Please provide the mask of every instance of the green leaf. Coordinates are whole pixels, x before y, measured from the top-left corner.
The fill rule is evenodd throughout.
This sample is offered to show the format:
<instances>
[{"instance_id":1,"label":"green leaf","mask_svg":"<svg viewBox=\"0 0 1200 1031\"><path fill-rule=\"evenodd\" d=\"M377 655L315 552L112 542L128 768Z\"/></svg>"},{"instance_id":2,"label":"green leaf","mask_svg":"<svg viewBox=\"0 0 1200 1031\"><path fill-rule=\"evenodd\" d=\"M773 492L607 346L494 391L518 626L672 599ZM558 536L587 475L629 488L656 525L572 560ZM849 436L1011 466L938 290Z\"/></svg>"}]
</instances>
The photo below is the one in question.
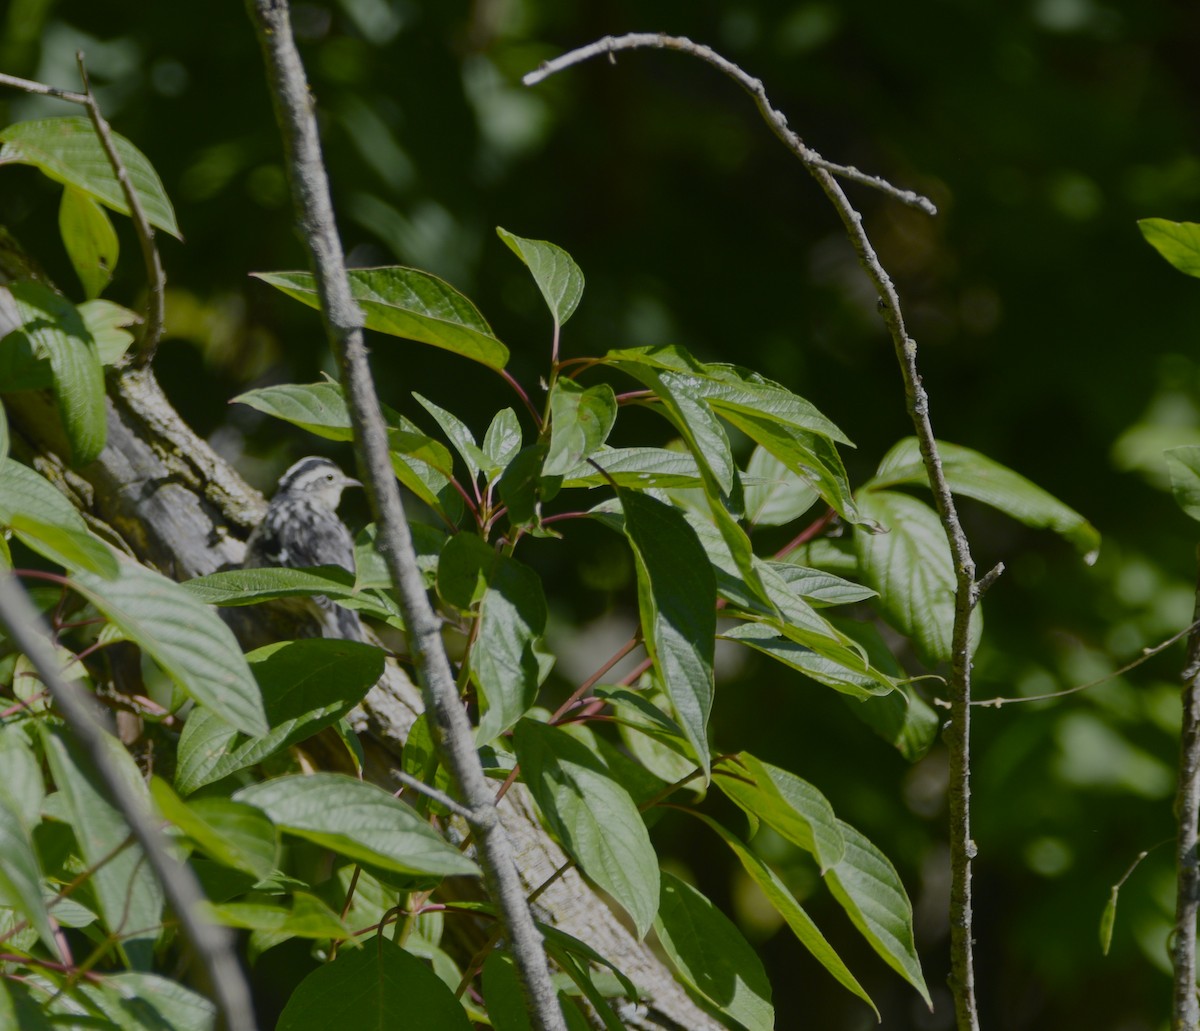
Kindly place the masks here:
<instances>
[{"instance_id":1,"label":"green leaf","mask_svg":"<svg viewBox=\"0 0 1200 1031\"><path fill-rule=\"evenodd\" d=\"M41 820L41 807L45 792L40 763L35 754L23 727L13 725L0 728L0 801L6 801L19 823L30 832Z\"/></svg>"},{"instance_id":2,"label":"green leaf","mask_svg":"<svg viewBox=\"0 0 1200 1031\"><path fill-rule=\"evenodd\" d=\"M10 125L0 131L0 163L21 163L35 166L51 179L80 189L113 210L128 215L129 210L124 193L89 119L71 116L38 120ZM112 132L114 144L150 224L182 240L174 213L161 181L148 159L127 138Z\"/></svg>"},{"instance_id":3,"label":"green leaf","mask_svg":"<svg viewBox=\"0 0 1200 1031\"><path fill-rule=\"evenodd\" d=\"M104 447L107 425L103 371L95 343L79 312L69 301L38 281L11 282L5 288L15 305L18 328L0 341L0 382L6 383L6 389L24 389L8 363L28 361L27 356L49 364L53 389L71 449L72 464L82 466L94 460Z\"/></svg>"},{"instance_id":4,"label":"green leaf","mask_svg":"<svg viewBox=\"0 0 1200 1031\"><path fill-rule=\"evenodd\" d=\"M653 921L659 897L659 876L657 857L643 820L628 793L614 781L602 761L581 742L560 729L526 719L516 725L513 741L526 783L552 832L589 878L610 895L631 915L639 938L645 934Z\"/></svg>"},{"instance_id":5,"label":"green leaf","mask_svg":"<svg viewBox=\"0 0 1200 1031\"><path fill-rule=\"evenodd\" d=\"M582 272L567 252L554 244L519 237L497 226L497 233L507 245L528 267L554 319L555 326L560 327L566 323L577 307L584 289L584 278Z\"/></svg>"},{"instance_id":6,"label":"green leaf","mask_svg":"<svg viewBox=\"0 0 1200 1031\"><path fill-rule=\"evenodd\" d=\"M616 419L617 407L614 391L607 383L585 389L568 378L560 377L555 382L550 394L551 428L550 447L543 470L544 475L561 475L570 471L596 452L604 443Z\"/></svg>"},{"instance_id":7,"label":"green leaf","mask_svg":"<svg viewBox=\"0 0 1200 1031\"><path fill-rule=\"evenodd\" d=\"M477 478L482 468L488 464L487 458L477 444L469 428L456 416L415 392L413 396L437 422L466 464L472 480Z\"/></svg>"},{"instance_id":8,"label":"green leaf","mask_svg":"<svg viewBox=\"0 0 1200 1031\"><path fill-rule=\"evenodd\" d=\"M181 800L161 778L154 776L150 784L151 794L160 812L217 862L249 874L257 880L266 879L275 868L278 849L274 825L257 808L217 796L197 799L189 803Z\"/></svg>"},{"instance_id":9,"label":"green leaf","mask_svg":"<svg viewBox=\"0 0 1200 1031\"><path fill-rule=\"evenodd\" d=\"M329 1031L331 1027L382 1028L395 1026L398 1014L402 1014L404 1026L422 1031L471 1031L471 1024L451 989L423 962L383 936L375 936L358 949L342 949L334 961L319 967L305 977L292 993L276 1025L276 1031Z\"/></svg>"},{"instance_id":10,"label":"green leaf","mask_svg":"<svg viewBox=\"0 0 1200 1031\"><path fill-rule=\"evenodd\" d=\"M399 619L399 607L390 597L363 588L349 571L337 566L321 566L300 569L271 567L226 570L186 581L181 585L190 595L207 604L228 607L237 607L292 597L327 597L335 601L347 603L348 607L388 620Z\"/></svg>"},{"instance_id":11,"label":"green leaf","mask_svg":"<svg viewBox=\"0 0 1200 1031\"><path fill-rule=\"evenodd\" d=\"M746 517L752 525L777 526L790 523L812 507L820 495L810 482L789 469L787 465L761 445L757 445L752 455L743 478L743 486L745 497Z\"/></svg>"},{"instance_id":12,"label":"green leaf","mask_svg":"<svg viewBox=\"0 0 1200 1031\"><path fill-rule=\"evenodd\" d=\"M106 974L99 986L81 985L81 989L115 1025L127 1031L212 1031L216 1024L216 1007L212 1002L176 981L156 974L130 971Z\"/></svg>"},{"instance_id":13,"label":"green leaf","mask_svg":"<svg viewBox=\"0 0 1200 1031\"><path fill-rule=\"evenodd\" d=\"M492 1028L496 1031L532 1031L524 996L512 957L508 951L498 948L491 951L484 962L481 977L483 995ZM559 1001L564 1013L573 1008L559 992ZM623 1031L622 1025L617 1024L618 1031Z\"/></svg>"},{"instance_id":14,"label":"green leaf","mask_svg":"<svg viewBox=\"0 0 1200 1031\"><path fill-rule=\"evenodd\" d=\"M1187 275L1200 277L1200 224L1188 222L1174 222L1159 218L1138 219L1139 227L1144 237L1170 264Z\"/></svg>"},{"instance_id":15,"label":"green leaf","mask_svg":"<svg viewBox=\"0 0 1200 1031\"><path fill-rule=\"evenodd\" d=\"M310 638L269 645L248 654L246 659L261 691L269 732L262 736L243 737L215 712L203 707L194 710L186 721L177 751L176 787L183 795L261 761L337 722L362 699L383 673L384 655L380 649L364 643L336 639Z\"/></svg>"},{"instance_id":16,"label":"green leaf","mask_svg":"<svg viewBox=\"0 0 1200 1031\"><path fill-rule=\"evenodd\" d=\"M44 557L72 571L86 570L107 577L115 576L118 563L108 548L90 534L83 519L71 503L50 483L33 470L11 459L0 457L0 526L6 526L27 546Z\"/></svg>"},{"instance_id":17,"label":"green leaf","mask_svg":"<svg viewBox=\"0 0 1200 1031\"><path fill-rule=\"evenodd\" d=\"M769 622L748 622L722 630L721 638L739 642L855 700L862 701L886 696L895 690L886 676L866 663L849 648L832 642L825 644L813 635L805 635L806 643L793 640Z\"/></svg>"},{"instance_id":18,"label":"green leaf","mask_svg":"<svg viewBox=\"0 0 1200 1031\"><path fill-rule=\"evenodd\" d=\"M107 580L90 572L76 572L71 583L128 638L150 655L164 672L192 698L220 714L230 725L247 733L261 735L269 730L261 695L234 635L217 614L182 586L143 566L121 561L115 578Z\"/></svg>"},{"instance_id":19,"label":"green leaf","mask_svg":"<svg viewBox=\"0 0 1200 1031\"><path fill-rule=\"evenodd\" d=\"M831 891L858 930L881 958L916 989L932 1010L932 1003L922 973L914 941L911 904L894 866L866 837L846 823L839 821L846 848L843 860L824 876Z\"/></svg>"},{"instance_id":20,"label":"green leaf","mask_svg":"<svg viewBox=\"0 0 1200 1031\"><path fill-rule=\"evenodd\" d=\"M94 340L102 364L108 366L114 365L121 360L135 339L127 328L140 322L141 318L137 313L111 301L97 298L78 305L77 309Z\"/></svg>"},{"instance_id":21,"label":"green leaf","mask_svg":"<svg viewBox=\"0 0 1200 1031\"><path fill-rule=\"evenodd\" d=\"M486 468L489 478L494 477L508 466L521 450L523 442L522 431L516 415L512 408L504 408L497 412L489 426L484 438L483 449L487 457Z\"/></svg>"},{"instance_id":22,"label":"green leaf","mask_svg":"<svg viewBox=\"0 0 1200 1031\"><path fill-rule=\"evenodd\" d=\"M133 967L149 969L162 917L163 898L160 886L149 868L142 850L135 844L126 844L130 834L125 818L109 802L77 745L61 732L43 724L42 741L49 768L66 808L86 866L91 869L90 883L100 907L103 922ZM110 759L129 788L149 805L145 783L132 757L117 740L106 735L103 739Z\"/></svg>"},{"instance_id":23,"label":"green leaf","mask_svg":"<svg viewBox=\"0 0 1200 1031\"><path fill-rule=\"evenodd\" d=\"M116 233L104 209L87 193L68 185L64 190L59 211L59 228L67 253L89 300L98 297L111 280L119 255L119 246Z\"/></svg>"},{"instance_id":24,"label":"green leaf","mask_svg":"<svg viewBox=\"0 0 1200 1031\"><path fill-rule=\"evenodd\" d=\"M707 555L690 524L679 511L644 494L622 489L618 492L624 515L624 530L634 552L637 574L640 620L648 652L674 704L683 729L707 775L710 766L707 727L714 692L713 657L716 628L716 582Z\"/></svg>"},{"instance_id":25,"label":"green leaf","mask_svg":"<svg viewBox=\"0 0 1200 1031\"><path fill-rule=\"evenodd\" d=\"M812 855L823 872L837 865L844 857L845 845L838 821L828 801L814 786L787 771L759 760L749 753L741 752L730 762L721 764L714 770L713 779L717 786L753 819L766 823L783 837Z\"/></svg>"},{"instance_id":26,"label":"green leaf","mask_svg":"<svg viewBox=\"0 0 1200 1031\"><path fill-rule=\"evenodd\" d=\"M1178 505L1191 518L1200 520L1200 446L1190 445L1168 449L1164 452L1170 477L1173 494Z\"/></svg>"},{"instance_id":27,"label":"green leaf","mask_svg":"<svg viewBox=\"0 0 1200 1031\"><path fill-rule=\"evenodd\" d=\"M912 638L922 656L931 664L951 659L956 580L945 532L936 514L927 505L907 495L883 490L864 491L859 498L860 512L888 528L886 533L855 532L855 545L864 578L880 596L879 606L887 619L897 629ZM971 651L977 646L982 627L982 611L977 607L971 617Z\"/></svg>"},{"instance_id":28,"label":"green leaf","mask_svg":"<svg viewBox=\"0 0 1200 1031\"><path fill-rule=\"evenodd\" d=\"M772 561L767 564L787 585L788 589L815 606L830 606L850 604L868 600L877 596L875 591L826 571L811 568L785 561Z\"/></svg>"},{"instance_id":29,"label":"green leaf","mask_svg":"<svg viewBox=\"0 0 1200 1031\"><path fill-rule=\"evenodd\" d=\"M515 527L536 523L540 518L541 503L552 499L558 493L561 477L543 475L542 470L547 451L547 444L537 443L523 449L512 459L498 481L498 492L507 509L507 514L510 524Z\"/></svg>"},{"instance_id":30,"label":"green leaf","mask_svg":"<svg viewBox=\"0 0 1200 1031\"><path fill-rule=\"evenodd\" d=\"M750 1031L774 1031L774 1011L771 1001L771 987L760 959L733 923L696 889L665 871L662 877L662 895L655 926L660 942L683 982L723 1014Z\"/></svg>"},{"instance_id":31,"label":"green leaf","mask_svg":"<svg viewBox=\"0 0 1200 1031\"><path fill-rule=\"evenodd\" d=\"M1114 885L1111 889L1109 898L1102 912L1099 930L1099 936L1103 955L1108 956L1115 924L1119 891L1119 886Z\"/></svg>"},{"instance_id":32,"label":"green leaf","mask_svg":"<svg viewBox=\"0 0 1200 1031\"><path fill-rule=\"evenodd\" d=\"M319 773L282 777L249 786L235 793L234 800L258 807L281 829L351 858L401 874L478 875L478 867L428 826L410 807L379 787L341 774Z\"/></svg>"},{"instance_id":33,"label":"green leaf","mask_svg":"<svg viewBox=\"0 0 1200 1031\"><path fill-rule=\"evenodd\" d=\"M584 462L564 474L563 487L598 487L614 482L619 486L639 489L660 488L692 488L702 486L701 473L694 458L688 451L649 447L614 448L604 446L591 457L605 472L600 474L591 463Z\"/></svg>"},{"instance_id":34,"label":"green leaf","mask_svg":"<svg viewBox=\"0 0 1200 1031\"><path fill-rule=\"evenodd\" d=\"M363 311L366 328L448 350L497 370L505 368L509 351L496 337L476 307L464 296L438 277L415 269L393 266L380 268L348 270L352 295ZM309 272L252 273L251 274L313 308L321 307L314 278Z\"/></svg>"},{"instance_id":35,"label":"green leaf","mask_svg":"<svg viewBox=\"0 0 1200 1031\"><path fill-rule=\"evenodd\" d=\"M868 1004L875 1012L877 1019L882 1019L872 999L846 966L816 925L800 905L780 877L743 842L715 821L701 813L692 810L692 815L701 820L728 845L738 858L746 872L762 891L775 910L780 914L801 943L841 985Z\"/></svg>"},{"instance_id":36,"label":"green leaf","mask_svg":"<svg viewBox=\"0 0 1200 1031\"><path fill-rule=\"evenodd\" d=\"M351 929L321 900L308 892L294 892L293 905L289 908L264 902L232 902L205 906L205 915L214 922L226 926L248 930L266 932L283 937L297 937L315 939L344 938L352 936Z\"/></svg>"},{"instance_id":37,"label":"green leaf","mask_svg":"<svg viewBox=\"0 0 1200 1031\"><path fill-rule=\"evenodd\" d=\"M1071 542L1090 565L1095 561L1100 545L1100 536L1097 530L1078 513L1021 475L969 448L940 441L938 446L948 484L954 493L973 498L993 507L1028 526L1052 530ZM928 485L928 479L916 438L905 438L892 448L881 462L875 477L863 490L871 490L903 484Z\"/></svg>"},{"instance_id":38,"label":"green leaf","mask_svg":"<svg viewBox=\"0 0 1200 1031\"><path fill-rule=\"evenodd\" d=\"M8 458L10 447L10 436L7 417L2 401L0 404L0 462Z\"/></svg>"},{"instance_id":39,"label":"green leaf","mask_svg":"<svg viewBox=\"0 0 1200 1031\"><path fill-rule=\"evenodd\" d=\"M38 936L54 958L63 960L45 902L42 883L43 877L31 835L32 827L23 817L6 793L0 792L0 898L0 904L15 909L37 932Z\"/></svg>"}]
</instances>

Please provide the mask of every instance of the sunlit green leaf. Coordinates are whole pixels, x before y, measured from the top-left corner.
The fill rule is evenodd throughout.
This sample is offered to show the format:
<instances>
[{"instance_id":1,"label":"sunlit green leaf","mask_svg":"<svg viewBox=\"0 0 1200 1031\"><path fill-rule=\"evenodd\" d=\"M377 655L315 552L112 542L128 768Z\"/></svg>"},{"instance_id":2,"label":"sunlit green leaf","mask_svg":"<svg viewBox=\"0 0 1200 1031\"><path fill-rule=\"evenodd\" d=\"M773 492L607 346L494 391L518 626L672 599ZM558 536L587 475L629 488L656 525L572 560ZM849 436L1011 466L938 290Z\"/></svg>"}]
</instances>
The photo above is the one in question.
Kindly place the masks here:
<instances>
[{"instance_id":1,"label":"sunlit green leaf","mask_svg":"<svg viewBox=\"0 0 1200 1031\"><path fill-rule=\"evenodd\" d=\"M509 350L497 339L479 311L466 297L438 277L412 268L392 266L380 268L348 270L352 296L364 312L366 329L446 349L497 370L505 368ZM279 272L275 273L252 273L258 278L311 307L320 308L314 276L307 272Z\"/></svg>"},{"instance_id":2,"label":"sunlit green leaf","mask_svg":"<svg viewBox=\"0 0 1200 1031\"><path fill-rule=\"evenodd\" d=\"M295 892L291 908L266 902L229 902L205 907L205 915L215 923L242 929L267 932L282 936L320 939L351 937L351 929L321 900L308 892Z\"/></svg>"},{"instance_id":3,"label":"sunlit green leaf","mask_svg":"<svg viewBox=\"0 0 1200 1031\"><path fill-rule=\"evenodd\" d=\"M775 1026L770 984L760 959L733 923L696 889L664 871L662 878L662 896L655 928L665 951L683 981L720 1012L750 1031L773 1031Z\"/></svg>"},{"instance_id":4,"label":"sunlit green leaf","mask_svg":"<svg viewBox=\"0 0 1200 1031\"><path fill-rule=\"evenodd\" d=\"M466 464L472 480L476 478L487 463L487 458L477 444L469 428L456 416L415 392L413 396L437 422Z\"/></svg>"},{"instance_id":5,"label":"sunlit green leaf","mask_svg":"<svg viewBox=\"0 0 1200 1031\"><path fill-rule=\"evenodd\" d=\"M71 503L50 483L33 470L11 459L0 457L0 526L7 526L26 545L44 557L73 571L87 570L108 577L116 574L118 564L109 549L90 534L83 519Z\"/></svg>"},{"instance_id":6,"label":"sunlit green leaf","mask_svg":"<svg viewBox=\"0 0 1200 1031\"><path fill-rule=\"evenodd\" d=\"M21 163L35 166L52 179L86 192L106 206L123 214L130 214L125 195L91 123L87 117L67 116L13 124L0 130L0 163ZM181 239L174 211L157 174L148 159L125 137L112 132L114 144L150 224Z\"/></svg>"},{"instance_id":7,"label":"sunlit green leaf","mask_svg":"<svg viewBox=\"0 0 1200 1031\"><path fill-rule=\"evenodd\" d=\"M1170 477L1173 494L1178 505L1192 519L1200 520L1200 446L1188 445L1169 449L1164 452Z\"/></svg>"},{"instance_id":8,"label":"sunlit green leaf","mask_svg":"<svg viewBox=\"0 0 1200 1031\"><path fill-rule=\"evenodd\" d=\"M42 883L42 873L31 835L32 827L13 805L6 793L0 793L0 904L15 909L37 932L39 939L56 959L64 959L58 945L45 902Z\"/></svg>"},{"instance_id":9,"label":"sunlit green leaf","mask_svg":"<svg viewBox=\"0 0 1200 1031\"><path fill-rule=\"evenodd\" d=\"M881 958L915 988L932 1010L932 1003L923 976L914 941L911 904L894 866L865 836L844 822L839 821L845 844L845 857L825 875L826 882L858 930Z\"/></svg>"},{"instance_id":10,"label":"sunlit green leaf","mask_svg":"<svg viewBox=\"0 0 1200 1031\"><path fill-rule=\"evenodd\" d=\"M173 1031L212 1031L216 1025L216 1007L211 1001L177 981L157 974L135 971L106 974L99 984L91 986L85 984L80 987L113 1024L123 1031L163 1031L167 1027Z\"/></svg>"},{"instance_id":11,"label":"sunlit green leaf","mask_svg":"<svg viewBox=\"0 0 1200 1031\"><path fill-rule=\"evenodd\" d=\"M695 460L688 451L649 447L614 448L605 446L600 448L591 458L604 472L599 472L592 464L585 462L564 474L563 487L598 487L614 482L619 486L639 489L660 488L691 488L702 486L701 474Z\"/></svg>"},{"instance_id":12,"label":"sunlit green leaf","mask_svg":"<svg viewBox=\"0 0 1200 1031\"><path fill-rule=\"evenodd\" d=\"M628 793L614 781L602 761L583 744L565 731L526 719L517 724L513 740L525 781L552 831L585 874L618 902L632 916L639 938L645 934L654 918L659 898L658 860L642 818Z\"/></svg>"},{"instance_id":13,"label":"sunlit green leaf","mask_svg":"<svg viewBox=\"0 0 1200 1031\"><path fill-rule=\"evenodd\" d=\"M507 407L498 411L493 418L484 437L483 448L488 460L486 467L489 477L493 477L506 468L523 448L523 437L519 421L513 409Z\"/></svg>"},{"instance_id":14,"label":"sunlit green leaf","mask_svg":"<svg viewBox=\"0 0 1200 1031\"><path fill-rule=\"evenodd\" d=\"M108 300L98 298L78 304L77 309L85 325L95 341L97 352L103 365L110 366L119 362L134 341L134 335L126 328L140 322L141 318L136 312Z\"/></svg>"},{"instance_id":15,"label":"sunlit green leaf","mask_svg":"<svg viewBox=\"0 0 1200 1031\"><path fill-rule=\"evenodd\" d=\"M1159 218L1138 219L1138 224L1146 240L1169 262L1180 271L1188 275L1200 277L1200 224L1188 222L1175 222Z\"/></svg>"},{"instance_id":16,"label":"sunlit green leaf","mask_svg":"<svg viewBox=\"0 0 1200 1031\"><path fill-rule=\"evenodd\" d=\"M747 519L753 525L776 526L790 523L811 508L820 495L808 480L799 476L761 445L757 445L743 476L743 483Z\"/></svg>"},{"instance_id":17,"label":"sunlit green leaf","mask_svg":"<svg viewBox=\"0 0 1200 1031\"><path fill-rule=\"evenodd\" d=\"M98 297L111 280L119 255L118 239L107 214L91 195L68 185L64 190L59 211L59 228L68 255L89 299Z\"/></svg>"},{"instance_id":18,"label":"sunlit green leaf","mask_svg":"<svg viewBox=\"0 0 1200 1031\"><path fill-rule=\"evenodd\" d=\"M498 227L496 232L507 245L528 267L553 317L556 327L565 324L577 307L584 289L584 278L582 272L568 253L560 247L545 241L525 239Z\"/></svg>"},{"instance_id":19,"label":"sunlit green leaf","mask_svg":"<svg viewBox=\"0 0 1200 1031\"><path fill-rule=\"evenodd\" d=\"M274 869L278 850L274 826L259 809L217 796L196 799L190 802L182 801L162 779L156 776L150 781L151 794L160 812L196 843L201 849L218 862L247 873L259 880L267 877Z\"/></svg>"}]
</instances>

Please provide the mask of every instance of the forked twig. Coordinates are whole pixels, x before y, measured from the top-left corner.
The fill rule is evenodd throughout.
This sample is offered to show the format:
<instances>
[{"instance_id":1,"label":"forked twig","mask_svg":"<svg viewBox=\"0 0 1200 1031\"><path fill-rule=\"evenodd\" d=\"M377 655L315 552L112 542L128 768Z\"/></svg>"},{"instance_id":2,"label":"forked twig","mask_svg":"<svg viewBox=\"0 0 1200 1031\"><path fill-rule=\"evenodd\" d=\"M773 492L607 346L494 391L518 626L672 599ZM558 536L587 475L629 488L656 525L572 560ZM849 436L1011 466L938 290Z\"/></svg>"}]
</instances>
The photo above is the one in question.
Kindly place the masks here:
<instances>
[{"instance_id":1,"label":"forked twig","mask_svg":"<svg viewBox=\"0 0 1200 1031\"><path fill-rule=\"evenodd\" d=\"M982 589L975 579L975 564L945 474L929 414L929 402L917 366L917 344L908 334L897 291L862 226L862 216L848 200L837 178L862 183L932 214L937 211L930 199L896 187L879 178L825 160L788 127L786 117L772 106L761 82L708 47L684 38L652 33L633 33L618 37L608 37L547 62L522 80L531 86L564 69L597 56L641 48L669 49L687 53L719 69L749 93L774 133L814 177L835 208L863 268L879 295L880 307L899 361L907 402L940 521L947 536L956 582L950 677L951 715L945 734L950 766L949 805L950 812L952 973L950 979L959 1031L979 1031L973 964L973 927L971 897L971 862L977 849L970 835L970 718L971 666L970 621ZM988 586L998 574L984 578Z\"/></svg>"}]
</instances>

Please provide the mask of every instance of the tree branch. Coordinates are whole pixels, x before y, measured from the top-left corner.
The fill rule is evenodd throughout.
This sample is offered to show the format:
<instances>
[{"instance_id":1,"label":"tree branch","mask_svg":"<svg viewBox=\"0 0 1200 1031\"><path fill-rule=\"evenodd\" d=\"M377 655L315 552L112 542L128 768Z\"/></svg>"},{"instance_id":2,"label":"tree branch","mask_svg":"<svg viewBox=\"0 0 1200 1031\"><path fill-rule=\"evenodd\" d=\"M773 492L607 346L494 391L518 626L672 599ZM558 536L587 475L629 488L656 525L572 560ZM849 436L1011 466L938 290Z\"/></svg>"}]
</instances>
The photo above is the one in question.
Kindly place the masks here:
<instances>
[{"instance_id":1,"label":"tree branch","mask_svg":"<svg viewBox=\"0 0 1200 1031\"><path fill-rule=\"evenodd\" d=\"M1175 810L1178 821L1176 850L1177 870L1177 896L1175 924L1171 945L1174 979L1172 1028L1176 1031L1196 1031L1200 1024L1200 1007L1197 1002L1196 975L1197 909L1200 904L1200 868L1197 855L1198 823L1200 819L1200 630L1194 622L1189 635L1182 706L1181 744ZM1194 619L1200 622L1200 580L1198 580Z\"/></svg>"},{"instance_id":2,"label":"tree branch","mask_svg":"<svg viewBox=\"0 0 1200 1031\"><path fill-rule=\"evenodd\" d=\"M959 1031L978 1031L973 964L973 930L971 896L971 862L977 851L970 834L970 715L971 671L970 619L979 591L975 578L975 566L943 468L929 413L929 401L918 370L916 342L908 335L898 293L862 226L862 215L852 206L835 177L840 176L870 185L899 200L935 214L936 209L929 199L826 161L787 126L786 117L772 106L762 83L714 51L685 38L651 33L634 33L619 37L608 37L543 64L522 80L530 86L561 70L593 57L630 49L651 48L670 49L687 53L716 67L748 92L775 135L795 154L825 192L841 220L863 268L879 296L882 315L891 336L900 367L908 407L933 495L936 509L947 538L956 578L950 681L951 713L945 735L950 767L949 806L950 813L952 974L951 982Z\"/></svg>"},{"instance_id":3,"label":"tree branch","mask_svg":"<svg viewBox=\"0 0 1200 1031\"><path fill-rule=\"evenodd\" d=\"M524 895L508 836L495 815L467 716L461 703L441 640L439 624L426 595L389 457L385 425L368 365L362 330L362 315L350 292L307 82L291 30L287 0L248 0L248 10L261 44L301 232L311 256L326 330L341 372L368 499L379 528L378 544L397 589L426 707L435 730L439 754L476 819L491 824L479 833L479 856L489 888L507 932L532 1019L540 1031L566 1031L550 977L541 938Z\"/></svg>"},{"instance_id":4,"label":"tree branch","mask_svg":"<svg viewBox=\"0 0 1200 1031\"><path fill-rule=\"evenodd\" d=\"M205 897L191 868L178 863L168 854L160 833L141 800L127 784L107 754L106 735L78 691L60 673L39 615L13 574L0 571L0 619L19 650L28 657L53 698L57 709L82 745L115 807L119 810L144 853L199 960L204 977L228 1031L255 1031L254 1009L250 990L235 956L232 935L223 927L211 923L198 914Z\"/></svg>"}]
</instances>

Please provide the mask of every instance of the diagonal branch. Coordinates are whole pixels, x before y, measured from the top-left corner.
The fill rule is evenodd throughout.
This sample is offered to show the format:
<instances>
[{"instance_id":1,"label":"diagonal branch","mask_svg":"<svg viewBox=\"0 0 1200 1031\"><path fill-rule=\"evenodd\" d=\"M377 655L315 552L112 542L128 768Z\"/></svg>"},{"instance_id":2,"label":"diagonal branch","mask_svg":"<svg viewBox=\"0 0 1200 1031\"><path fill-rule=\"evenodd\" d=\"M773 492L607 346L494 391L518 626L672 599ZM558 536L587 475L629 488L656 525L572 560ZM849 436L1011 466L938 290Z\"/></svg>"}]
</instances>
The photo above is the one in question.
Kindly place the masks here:
<instances>
[{"instance_id":1,"label":"diagonal branch","mask_svg":"<svg viewBox=\"0 0 1200 1031\"><path fill-rule=\"evenodd\" d=\"M353 423L355 443L371 507L379 528L378 543L399 596L427 712L434 727L439 756L453 776L463 799L479 825L479 860L509 939L531 1017L538 1031L566 1031L550 977L542 941L525 898L509 838L498 819L442 642L439 623L426 595L389 457L385 425L368 364L362 330L363 316L352 297L334 215L311 96L292 33L287 0L247 0L248 13L260 40L301 233L314 269L326 331L339 366Z\"/></svg>"},{"instance_id":2,"label":"diagonal branch","mask_svg":"<svg viewBox=\"0 0 1200 1031\"><path fill-rule=\"evenodd\" d=\"M1172 1028L1182 1031L1195 1031L1200 1025L1200 1008L1198 1004L1196 982L1197 910L1200 905L1200 861L1197 856L1198 824L1200 820L1200 632L1195 621L1190 629L1184 680L1180 756L1175 811L1178 822L1177 849L1177 896L1175 925L1170 948L1174 972L1173 1010ZM1197 583L1195 618L1200 621L1200 582Z\"/></svg>"},{"instance_id":3,"label":"diagonal branch","mask_svg":"<svg viewBox=\"0 0 1200 1031\"><path fill-rule=\"evenodd\" d=\"M956 580L950 683L950 718L945 734L950 766L949 808L952 879L951 883L952 987L959 1031L978 1031L973 964L973 930L971 898L971 863L977 849L970 835L970 714L971 676L970 621L981 590L975 579L975 564L945 475L929 413L929 401L918 370L916 342L908 335L898 293L862 226L862 216L847 199L837 177L867 184L903 202L936 214L931 200L898 188L886 181L825 160L788 127L786 117L771 105L762 83L708 47L684 38L652 33L633 33L619 37L607 37L545 63L522 80L530 86L565 68L597 56L641 48L670 49L687 53L716 67L748 92L775 135L791 150L820 185L839 216L863 268L878 294L880 310L891 336L899 364L907 402L937 510L949 544Z\"/></svg>"}]
</instances>

